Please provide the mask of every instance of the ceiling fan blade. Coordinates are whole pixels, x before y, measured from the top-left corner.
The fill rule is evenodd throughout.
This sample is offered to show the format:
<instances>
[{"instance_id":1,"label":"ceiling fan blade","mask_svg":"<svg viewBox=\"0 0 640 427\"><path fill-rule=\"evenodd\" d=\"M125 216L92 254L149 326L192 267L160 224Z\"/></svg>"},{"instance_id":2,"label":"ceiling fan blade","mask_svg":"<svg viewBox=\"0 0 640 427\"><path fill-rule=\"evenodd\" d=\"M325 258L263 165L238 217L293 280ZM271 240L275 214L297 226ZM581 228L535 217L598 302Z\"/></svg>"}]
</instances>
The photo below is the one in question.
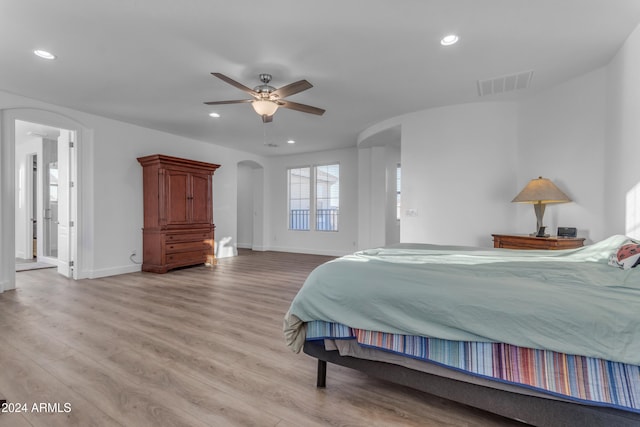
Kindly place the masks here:
<instances>
[{"instance_id":1,"label":"ceiling fan blade","mask_svg":"<svg viewBox=\"0 0 640 427\"><path fill-rule=\"evenodd\" d=\"M281 99L286 97L303 91L309 89L314 86L306 80L301 80L296 82L289 84L273 91L270 95L277 97Z\"/></svg>"},{"instance_id":2,"label":"ceiling fan blade","mask_svg":"<svg viewBox=\"0 0 640 427\"><path fill-rule=\"evenodd\" d=\"M250 94L256 98L259 98L259 93L250 88L224 75L220 73L210 73L214 76L239 89Z\"/></svg>"},{"instance_id":3,"label":"ceiling fan blade","mask_svg":"<svg viewBox=\"0 0 640 427\"><path fill-rule=\"evenodd\" d=\"M238 100L220 101L216 101L204 102L204 104L209 105L231 104L244 103L249 103L255 101L252 99L249 99L245 100Z\"/></svg>"},{"instance_id":4,"label":"ceiling fan blade","mask_svg":"<svg viewBox=\"0 0 640 427\"><path fill-rule=\"evenodd\" d=\"M312 114L320 115L324 115L325 110L315 107L290 101L284 100L278 100L277 104L281 107Z\"/></svg>"},{"instance_id":5,"label":"ceiling fan blade","mask_svg":"<svg viewBox=\"0 0 640 427\"><path fill-rule=\"evenodd\" d=\"M273 115L270 116L266 115L262 115L262 119L263 123L269 123L273 121Z\"/></svg>"}]
</instances>

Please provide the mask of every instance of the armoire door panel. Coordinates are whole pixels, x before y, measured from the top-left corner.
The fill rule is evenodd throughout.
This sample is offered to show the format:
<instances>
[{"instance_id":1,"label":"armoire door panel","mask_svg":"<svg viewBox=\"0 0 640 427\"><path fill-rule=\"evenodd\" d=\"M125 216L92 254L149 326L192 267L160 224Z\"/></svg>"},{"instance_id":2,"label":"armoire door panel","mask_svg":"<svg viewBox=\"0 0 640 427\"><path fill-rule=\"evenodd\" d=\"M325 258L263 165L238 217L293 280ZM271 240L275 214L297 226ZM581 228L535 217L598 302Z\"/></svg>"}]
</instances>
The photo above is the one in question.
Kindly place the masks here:
<instances>
[{"instance_id":1,"label":"armoire door panel","mask_svg":"<svg viewBox=\"0 0 640 427\"><path fill-rule=\"evenodd\" d=\"M167 217L166 216L167 225L182 225L190 223L189 174L185 172L169 170L166 171L167 198L167 206L165 206Z\"/></svg>"},{"instance_id":2,"label":"armoire door panel","mask_svg":"<svg viewBox=\"0 0 640 427\"><path fill-rule=\"evenodd\" d=\"M210 175L193 173L191 176L191 222L194 224L211 224L212 220L211 213L211 179Z\"/></svg>"}]
</instances>

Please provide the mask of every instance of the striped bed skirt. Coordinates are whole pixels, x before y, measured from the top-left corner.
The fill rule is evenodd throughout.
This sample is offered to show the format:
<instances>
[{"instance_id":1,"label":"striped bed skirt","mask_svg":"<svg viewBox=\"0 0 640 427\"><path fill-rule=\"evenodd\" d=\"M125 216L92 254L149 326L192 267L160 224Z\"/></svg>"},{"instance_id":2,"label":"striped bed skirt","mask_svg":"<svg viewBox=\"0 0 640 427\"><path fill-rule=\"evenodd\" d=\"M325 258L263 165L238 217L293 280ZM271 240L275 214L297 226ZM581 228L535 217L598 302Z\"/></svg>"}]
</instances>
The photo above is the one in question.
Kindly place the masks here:
<instances>
[{"instance_id":1,"label":"striped bed skirt","mask_svg":"<svg viewBox=\"0 0 640 427\"><path fill-rule=\"evenodd\" d=\"M565 354L552 351L527 348L501 343L451 341L442 339L394 334L357 329L336 323L314 321L306 323L306 340L341 339L354 339L362 346L386 351L416 359L431 362L481 377L521 386L587 404L610 407L640 413L640 366L608 361L596 358Z\"/></svg>"}]
</instances>

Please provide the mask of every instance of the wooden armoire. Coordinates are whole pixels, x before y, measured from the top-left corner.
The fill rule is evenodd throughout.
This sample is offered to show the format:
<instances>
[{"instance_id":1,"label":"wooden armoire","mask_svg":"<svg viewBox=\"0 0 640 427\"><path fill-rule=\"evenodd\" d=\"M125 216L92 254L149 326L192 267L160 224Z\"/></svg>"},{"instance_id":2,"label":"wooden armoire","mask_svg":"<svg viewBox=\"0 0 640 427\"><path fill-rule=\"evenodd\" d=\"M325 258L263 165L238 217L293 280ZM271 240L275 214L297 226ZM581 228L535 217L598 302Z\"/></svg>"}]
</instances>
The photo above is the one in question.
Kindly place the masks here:
<instances>
[{"instance_id":1,"label":"wooden armoire","mask_svg":"<svg viewBox=\"0 0 640 427\"><path fill-rule=\"evenodd\" d=\"M144 216L143 241L143 256L142 271L164 273L174 268L204 263L211 265L215 263L214 248L214 234L212 192L212 177L219 165L156 154L136 159L143 166Z\"/></svg>"}]
</instances>

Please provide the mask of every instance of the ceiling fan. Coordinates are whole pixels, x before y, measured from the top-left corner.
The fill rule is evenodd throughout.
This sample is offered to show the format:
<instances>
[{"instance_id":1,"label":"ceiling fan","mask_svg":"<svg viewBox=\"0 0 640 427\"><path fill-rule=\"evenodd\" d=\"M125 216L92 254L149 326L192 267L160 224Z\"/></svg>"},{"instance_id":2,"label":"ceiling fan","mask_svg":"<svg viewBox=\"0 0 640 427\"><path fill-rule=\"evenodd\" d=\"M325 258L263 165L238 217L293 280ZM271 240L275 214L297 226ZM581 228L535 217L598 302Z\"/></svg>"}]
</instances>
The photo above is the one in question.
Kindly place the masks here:
<instances>
[{"instance_id":1,"label":"ceiling fan","mask_svg":"<svg viewBox=\"0 0 640 427\"><path fill-rule=\"evenodd\" d=\"M320 115L324 114L325 110L315 107L286 100L284 98L311 88L312 84L305 80L302 80L289 84L277 89L268 84L273 77L269 74L260 74L259 78L262 84L252 89L220 73L211 73L212 75L241 90L251 95L254 99L204 102L208 105L230 104L241 103L251 103L256 113L260 115L264 123L272 122L273 116L279 107L281 107L312 114Z\"/></svg>"}]
</instances>

